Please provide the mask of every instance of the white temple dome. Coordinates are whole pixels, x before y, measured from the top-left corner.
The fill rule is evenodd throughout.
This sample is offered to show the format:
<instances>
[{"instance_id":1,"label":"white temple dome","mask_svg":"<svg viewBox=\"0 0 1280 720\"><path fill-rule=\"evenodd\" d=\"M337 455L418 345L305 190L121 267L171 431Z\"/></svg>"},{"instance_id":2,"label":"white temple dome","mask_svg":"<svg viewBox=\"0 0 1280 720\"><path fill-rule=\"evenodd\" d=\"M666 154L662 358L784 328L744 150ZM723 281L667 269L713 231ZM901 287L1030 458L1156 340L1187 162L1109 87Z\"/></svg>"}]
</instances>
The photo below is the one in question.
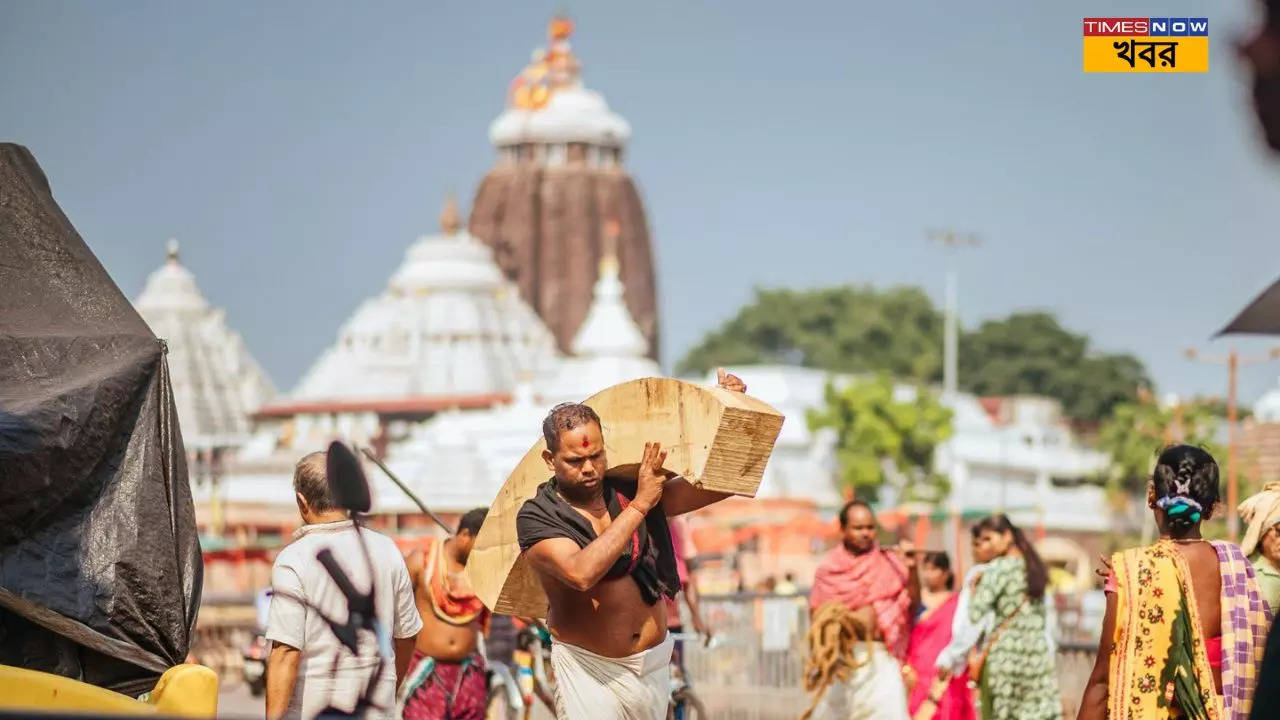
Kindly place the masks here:
<instances>
[{"instance_id":1,"label":"white temple dome","mask_svg":"<svg viewBox=\"0 0 1280 720\"><path fill-rule=\"evenodd\" d=\"M601 94L578 86L559 91L551 97L546 106L533 110L508 108L490 125L490 142L499 147L524 143L566 143L579 142L610 147L623 147L630 141L631 129L627 121L609 109Z\"/></svg>"},{"instance_id":2,"label":"white temple dome","mask_svg":"<svg viewBox=\"0 0 1280 720\"><path fill-rule=\"evenodd\" d=\"M170 239L166 245L166 262L148 276L143 291L134 304L140 311L144 310L161 312L176 311L200 311L206 309L208 305L197 285L193 274L179 262L179 247L177 239Z\"/></svg>"},{"instance_id":3,"label":"white temple dome","mask_svg":"<svg viewBox=\"0 0 1280 720\"><path fill-rule=\"evenodd\" d=\"M424 397L509 395L522 375L547 373L557 359L554 337L496 266L490 250L462 228L456 207L450 197L441 220L442 234L421 238L412 245L383 293L364 302L340 330L337 343L326 350L305 376L294 395L295 400L354 401Z\"/></svg>"},{"instance_id":4,"label":"white temple dome","mask_svg":"<svg viewBox=\"0 0 1280 720\"><path fill-rule=\"evenodd\" d=\"M548 49L535 51L532 62L513 80L508 98L508 107L490 126L490 140L498 148L526 143L549 144L581 143L612 148L623 148L630 139L631 129L626 120L610 110L602 94L582 86L579 63L567 41L573 30L573 22L566 17L555 17L548 27Z\"/></svg>"},{"instance_id":5,"label":"white temple dome","mask_svg":"<svg viewBox=\"0 0 1280 720\"><path fill-rule=\"evenodd\" d=\"M166 262L149 276L135 306L155 334L166 341L172 388L185 447L189 450L208 450L238 446L249 438L249 415L273 398L275 388L257 363L248 352L240 336L227 326L223 310L210 307L197 285L193 274L180 264L177 240L169 240Z\"/></svg>"}]
</instances>

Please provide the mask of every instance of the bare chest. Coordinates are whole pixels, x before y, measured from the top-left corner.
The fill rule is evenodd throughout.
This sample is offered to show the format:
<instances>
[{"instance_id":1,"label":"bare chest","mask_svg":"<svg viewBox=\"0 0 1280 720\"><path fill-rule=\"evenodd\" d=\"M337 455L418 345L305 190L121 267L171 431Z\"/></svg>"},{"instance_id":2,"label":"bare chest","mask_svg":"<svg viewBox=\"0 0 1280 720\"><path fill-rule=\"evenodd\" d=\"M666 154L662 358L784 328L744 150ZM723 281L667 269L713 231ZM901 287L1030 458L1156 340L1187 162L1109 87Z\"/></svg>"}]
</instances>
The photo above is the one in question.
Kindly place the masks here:
<instances>
[{"instance_id":1,"label":"bare chest","mask_svg":"<svg viewBox=\"0 0 1280 720\"><path fill-rule=\"evenodd\" d=\"M591 510L575 507L574 510L590 523L596 537L600 537L612 524L612 518L607 509L603 507L597 510Z\"/></svg>"}]
</instances>

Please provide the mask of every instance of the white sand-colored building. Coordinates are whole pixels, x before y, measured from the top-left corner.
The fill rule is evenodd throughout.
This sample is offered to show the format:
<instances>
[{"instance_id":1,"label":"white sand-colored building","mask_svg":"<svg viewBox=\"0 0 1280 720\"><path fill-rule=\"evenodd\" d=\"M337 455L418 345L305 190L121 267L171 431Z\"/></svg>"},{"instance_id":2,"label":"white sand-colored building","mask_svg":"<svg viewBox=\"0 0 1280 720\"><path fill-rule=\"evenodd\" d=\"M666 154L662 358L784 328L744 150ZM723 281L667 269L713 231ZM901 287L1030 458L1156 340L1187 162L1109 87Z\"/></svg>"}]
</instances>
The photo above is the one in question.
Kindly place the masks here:
<instances>
[{"instance_id":1,"label":"white sand-colored building","mask_svg":"<svg viewBox=\"0 0 1280 720\"><path fill-rule=\"evenodd\" d=\"M150 274L134 305L156 335L165 341L176 408L185 448L203 467L220 454L245 444L251 433L250 415L271 400L276 392L270 380L248 351L241 337L228 325L224 310L210 306L197 284L194 275L180 263L178 241L169 240L165 263Z\"/></svg>"},{"instance_id":2,"label":"white sand-colored building","mask_svg":"<svg viewBox=\"0 0 1280 720\"><path fill-rule=\"evenodd\" d=\"M513 466L540 436L542 419L554 403L583 399L598 390L626 380L661 374L640 330L626 308L616 258L608 254L601 263L593 302L573 343L574 356L560 356L547 329L498 270L490 251L455 224L456 210L447 205L440 235L417 240L381 295L364 302L341 328L336 344L325 350L291 395L261 409L255 416L256 433L240 452L222 484L223 503L260 527L274 524L272 518L293 511L289 478L295 460L337 438L369 449L435 510L449 514L490 503ZM377 514L417 514L417 507L372 463L369 469Z\"/></svg>"}]
</instances>

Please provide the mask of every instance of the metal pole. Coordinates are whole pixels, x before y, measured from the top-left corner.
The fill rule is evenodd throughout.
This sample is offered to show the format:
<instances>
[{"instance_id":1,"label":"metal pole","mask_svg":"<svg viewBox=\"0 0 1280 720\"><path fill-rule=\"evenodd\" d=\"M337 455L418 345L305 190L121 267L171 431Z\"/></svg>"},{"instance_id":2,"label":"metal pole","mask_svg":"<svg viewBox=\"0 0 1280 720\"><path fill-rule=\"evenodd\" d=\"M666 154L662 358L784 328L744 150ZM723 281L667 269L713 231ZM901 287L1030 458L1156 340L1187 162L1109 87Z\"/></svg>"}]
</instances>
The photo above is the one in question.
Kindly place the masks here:
<instances>
[{"instance_id":1,"label":"metal pole","mask_svg":"<svg viewBox=\"0 0 1280 720\"><path fill-rule=\"evenodd\" d=\"M1228 396L1227 400L1228 450L1227 526L1229 539L1233 542L1237 542L1239 533L1239 518L1236 510L1238 506L1237 449L1237 379L1239 358L1234 347L1228 354Z\"/></svg>"},{"instance_id":2,"label":"metal pole","mask_svg":"<svg viewBox=\"0 0 1280 720\"><path fill-rule=\"evenodd\" d=\"M365 456L376 464L398 488L426 514L440 526L449 536L454 533L443 520L432 511L379 459L367 448L361 447L360 450Z\"/></svg>"},{"instance_id":3,"label":"metal pole","mask_svg":"<svg viewBox=\"0 0 1280 720\"><path fill-rule=\"evenodd\" d=\"M957 366L958 344L957 317L957 277L954 268L948 268L946 279L946 294L944 352L944 394L946 403L954 402L957 391Z\"/></svg>"},{"instance_id":4,"label":"metal pole","mask_svg":"<svg viewBox=\"0 0 1280 720\"><path fill-rule=\"evenodd\" d=\"M942 402L944 406L954 410L958 391L958 284L954 261L954 252L950 252L948 258L945 295L944 358L944 384ZM949 454L947 472L951 485L950 512L951 535L955 543L953 550L956 558L960 559L963 549L961 519L963 509L961 499L963 490L957 483L959 459L953 437ZM950 251L963 246L975 246L979 244L979 239L971 235L961 235L953 231L942 231L928 233L929 240L940 244Z\"/></svg>"}]
</instances>

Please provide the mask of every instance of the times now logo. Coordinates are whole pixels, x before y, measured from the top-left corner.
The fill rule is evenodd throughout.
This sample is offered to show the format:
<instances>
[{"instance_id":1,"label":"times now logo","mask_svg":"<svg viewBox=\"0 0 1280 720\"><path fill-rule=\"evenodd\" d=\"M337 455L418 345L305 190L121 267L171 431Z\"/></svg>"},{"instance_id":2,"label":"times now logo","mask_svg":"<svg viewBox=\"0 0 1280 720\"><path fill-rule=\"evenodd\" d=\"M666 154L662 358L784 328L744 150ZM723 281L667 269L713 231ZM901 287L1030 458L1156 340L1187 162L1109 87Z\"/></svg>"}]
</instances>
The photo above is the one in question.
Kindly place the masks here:
<instances>
[{"instance_id":1,"label":"times now logo","mask_svg":"<svg viewBox=\"0 0 1280 720\"><path fill-rule=\"evenodd\" d=\"M1150 30L1150 23L1149 18L1084 18L1083 23L1083 30L1085 35L1147 35Z\"/></svg>"},{"instance_id":2,"label":"times now logo","mask_svg":"<svg viewBox=\"0 0 1280 720\"><path fill-rule=\"evenodd\" d=\"M1110 18L1095 17L1083 19L1083 36L1208 36L1208 18L1175 17L1137 18Z\"/></svg>"}]
</instances>

